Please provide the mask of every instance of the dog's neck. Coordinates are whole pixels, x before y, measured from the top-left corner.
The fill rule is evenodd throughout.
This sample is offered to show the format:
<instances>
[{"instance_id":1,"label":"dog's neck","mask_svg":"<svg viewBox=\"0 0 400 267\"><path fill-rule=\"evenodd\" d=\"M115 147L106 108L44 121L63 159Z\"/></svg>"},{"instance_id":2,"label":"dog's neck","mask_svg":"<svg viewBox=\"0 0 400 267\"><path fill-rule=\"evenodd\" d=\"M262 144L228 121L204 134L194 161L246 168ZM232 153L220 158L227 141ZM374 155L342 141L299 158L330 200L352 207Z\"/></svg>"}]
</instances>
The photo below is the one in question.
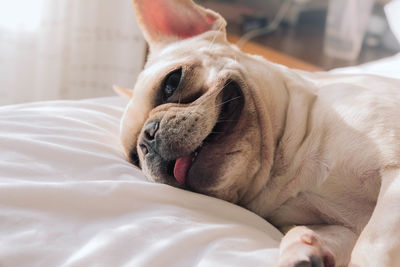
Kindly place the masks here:
<instances>
[{"instance_id":1,"label":"dog's neck","mask_svg":"<svg viewBox=\"0 0 400 267\"><path fill-rule=\"evenodd\" d=\"M244 196L240 204L258 213L266 216L294 194L299 192L282 193L292 177L291 173L298 168L293 161L299 151L299 148L309 134L309 124L311 111L316 98L316 94L315 85L298 74L298 71L287 68L264 60L258 59L265 66L262 68L257 68L260 73L264 68L268 73L253 75L256 77L262 77L262 81L256 81L263 84L263 94L256 96L262 99L262 103L266 112L261 112L261 114L266 114L262 125L270 125L273 135L272 137L267 136L263 136L269 154L264 157L267 161L263 168L256 177L249 189L249 194Z\"/></svg>"}]
</instances>

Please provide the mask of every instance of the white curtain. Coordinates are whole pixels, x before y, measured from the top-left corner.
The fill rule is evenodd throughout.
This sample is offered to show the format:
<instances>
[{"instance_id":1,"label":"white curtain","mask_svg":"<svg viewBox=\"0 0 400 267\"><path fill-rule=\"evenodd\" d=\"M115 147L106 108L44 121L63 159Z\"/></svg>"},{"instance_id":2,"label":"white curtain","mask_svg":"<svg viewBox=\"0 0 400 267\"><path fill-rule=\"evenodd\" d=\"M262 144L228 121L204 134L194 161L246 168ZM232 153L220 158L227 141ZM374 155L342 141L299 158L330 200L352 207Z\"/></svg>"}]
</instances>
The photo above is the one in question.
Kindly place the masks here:
<instances>
[{"instance_id":1,"label":"white curtain","mask_svg":"<svg viewBox=\"0 0 400 267\"><path fill-rule=\"evenodd\" d=\"M54 99L73 99L113 95L112 85L117 84L124 87L132 87L144 61L146 48L145 43L136 23L131 0L0 0L0 105L30 101Z\"/></svg>"}]
</instances>

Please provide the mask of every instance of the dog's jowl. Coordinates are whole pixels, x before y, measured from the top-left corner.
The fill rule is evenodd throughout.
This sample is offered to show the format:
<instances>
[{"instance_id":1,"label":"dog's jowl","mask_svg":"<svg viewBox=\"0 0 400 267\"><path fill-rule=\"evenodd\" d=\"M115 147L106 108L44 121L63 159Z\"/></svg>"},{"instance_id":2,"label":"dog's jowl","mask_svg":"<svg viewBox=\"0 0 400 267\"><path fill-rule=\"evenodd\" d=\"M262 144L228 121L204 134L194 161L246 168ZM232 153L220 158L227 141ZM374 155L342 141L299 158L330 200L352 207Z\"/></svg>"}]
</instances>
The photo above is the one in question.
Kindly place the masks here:
<instances>
[{"instance_id":1,"label":"dog's jowl","mask_svg":"<svg viewBox=\"0 0 400 267\"><path fill-rule=\"evenodd\" d=\"M376 76L337 75L325 73L309 73L290 69L270 62L258 56L246 54L226 40L225 21L219 14L199 6L189 0L135 0L134 5L137 19L150 48L147 62L132 91L119 90L131 98L121 122L121 140L128 160L140 167L150 180L209 195L238 204L258 214L286 233L281 242L278 266L400 266L400 81Z\"/></svg>"}]
</instances>

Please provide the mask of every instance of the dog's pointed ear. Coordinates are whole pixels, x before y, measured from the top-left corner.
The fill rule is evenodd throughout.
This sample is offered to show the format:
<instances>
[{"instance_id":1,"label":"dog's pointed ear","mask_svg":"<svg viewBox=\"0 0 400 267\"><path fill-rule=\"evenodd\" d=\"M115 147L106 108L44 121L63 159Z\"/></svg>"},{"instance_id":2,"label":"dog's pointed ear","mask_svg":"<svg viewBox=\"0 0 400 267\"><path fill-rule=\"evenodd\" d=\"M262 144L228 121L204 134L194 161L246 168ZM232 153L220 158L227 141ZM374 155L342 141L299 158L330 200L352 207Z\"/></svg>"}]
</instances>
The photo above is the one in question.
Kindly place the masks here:
<instances>
[{"instance_id":1,"label":"dog's pointed ear","mask_svg":"<svg viewBox=\"0 0 400 267\"><path fill-rule=\"evenodd\" d=\"M133 90L131 90L117 86L118 85L113 85L113 88L115 92L119 95L127 98L131 98L133 94Z\"/></svg>"},{"instance_id":2,"label":"dog's pointed ear","mask_svg":"<svg viewBox=\"0 0 400 267\"><path fill-rule=\"evenodd\" d=\"M211 30L217 30L225 32L226 23L222 16L212 10L206 9L196 4L191 0L133 0L136 17L147 41L151 47L166 44L170 42L195 36Z\"/></svg>"}]
</instances>

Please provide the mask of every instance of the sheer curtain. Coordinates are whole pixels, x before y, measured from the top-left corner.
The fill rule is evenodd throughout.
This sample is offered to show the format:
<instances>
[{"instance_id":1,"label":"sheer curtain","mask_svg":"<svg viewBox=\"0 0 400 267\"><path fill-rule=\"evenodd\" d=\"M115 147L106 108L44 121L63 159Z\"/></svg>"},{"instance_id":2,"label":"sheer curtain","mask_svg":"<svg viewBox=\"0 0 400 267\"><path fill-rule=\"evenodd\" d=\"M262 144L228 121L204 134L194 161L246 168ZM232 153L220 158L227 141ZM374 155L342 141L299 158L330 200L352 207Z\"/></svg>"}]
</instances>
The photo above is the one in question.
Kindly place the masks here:
<instances>
[{"instance_id":1,"label":"sheer curtain","mask_svg":"<svg viewBox=\"0 0 400 267\"><path fill-rule=\"evenodd\" d=\"M6 104L40 100L57 99L73 99L102 96L113 95L112 84L116 84L126 87L132 87L144 61L146 48L144 40L139 30L135 19L131 0L0 0L0 104Z\"/></svg>"}]
</instances>

